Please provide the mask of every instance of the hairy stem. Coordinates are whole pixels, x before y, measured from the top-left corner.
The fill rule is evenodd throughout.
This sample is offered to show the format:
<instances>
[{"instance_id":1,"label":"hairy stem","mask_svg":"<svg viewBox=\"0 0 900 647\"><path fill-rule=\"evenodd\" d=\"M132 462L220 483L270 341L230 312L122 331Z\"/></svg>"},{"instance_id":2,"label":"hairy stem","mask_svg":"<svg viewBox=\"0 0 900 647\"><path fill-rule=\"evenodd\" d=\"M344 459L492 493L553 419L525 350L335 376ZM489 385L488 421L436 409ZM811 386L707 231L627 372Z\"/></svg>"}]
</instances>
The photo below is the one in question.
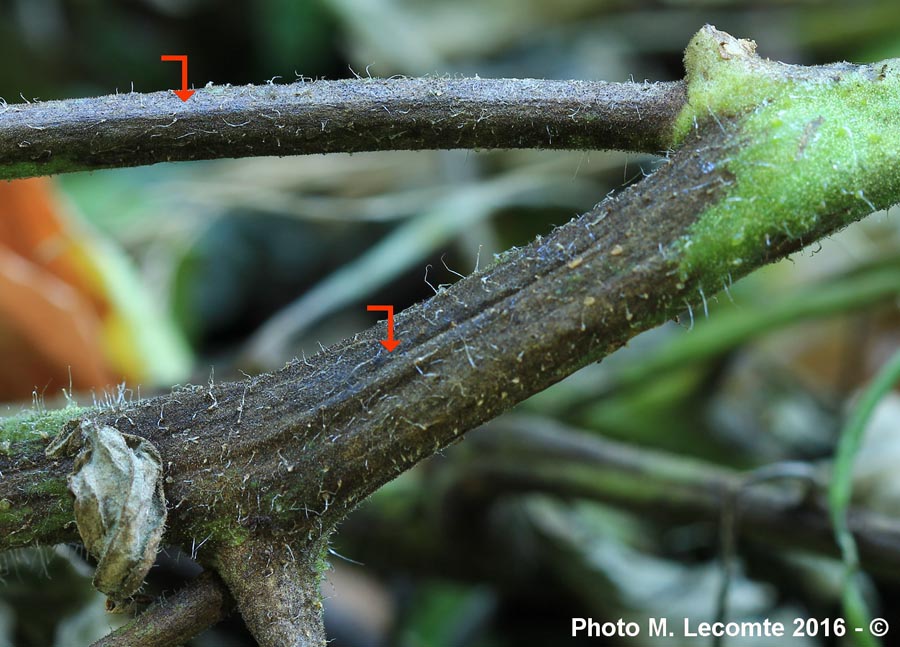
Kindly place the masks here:
<instances>
[{"instance_id":1,"label":"hairy stem","mask_svg":"<svg viewBox=\"0 0 900 647\"><path fill-rule=\"evenodd\" d=\"M639 332L656 325L704 297L702 276L684 276L679 269L684 238L708 206L722 199L732 180L725 164L710 172L708 162L732 156L740 142L714 124L703 129L659 172L529 246L508 253L501 262L465 279L396 317L397 350L388 354L377 341L385 336L383 323L306 361L293 361L280 371L239 382L185 388L158 399L131 403L113 411L87 411L76 414L151 440L163 456L169 504L168 541L238 542L259 531L323 535L370 492L473 428L617 348ZM0 462L0 498L10 502L0 520L5 546L28 544L64 534L68 500L63 483L72 461L48 461L39 436L26 434ZM802 232L773 232L757 262L775 260L845 223L843 217L821 218ZM735 269L735 277L755 266L747 263Z\"/></svg>"},{"instance_id":2,"label":"hairy stem","mask_svg":"<svg viewBox=\"0 0 900 647\"><path fill-rule=\"evenodd\" d=\"M102 168L135 166L172 161L339 152L419 149L490 148L619 149L660 153L672 144L675 121L685 102L685 86L680 82L651 84L513 79L419 79L396 78L298 82L286 85L242 86L211 86L198 91L185 103L169 92L119 94L95 98L8 105L0 113L0 178L17 178Z\"/></svg>"},{"instance_id":3,"label":"hairy stem","mask_svg":"<svg viewBox=\"0 0 900 647\"><path fill-rule=\"evenodd\" d=\"M127 647L137 645L144 647L177 647L223 619L230 613L234 603L223 582L213 573L206 572L174 595L156 603L131 622L94 643L92 647Z\"/></svg>"},{"instance_id":4,"label":"hairy stem","mask_svg":"<svg viewBox=\"0 0 900 647\"><path fill-rule=\"evenodd\" d=\"M326 643L323 620L323 610L319 590L324 564L320 548L297 545L293 547L267 539L252 539L238 546L223 548L217 555L217 568L237 601L242 617L261 647L323 647Z\"/></svg>"},{"instance_id":5,"label":"hairy stem","mask_svg":"<svg viewBox=\"0 0 900 647\"><path fill-rule=\"evenodd\" d=\"M717 198L721 181L702 192L684 190L707 178L695 148L689 147L646 181L525 248L509 253L505 260L462 281L395 317L399 348L389 355L377 341L385 336L383 323L304 362L293 361L280 371L239 382L183 388L164 398L131 403L115 411L81 411L76 418L95 417L98 423L150 439L163 456L169 514L169 540L240 539L260 530L324 533L360 501L388 480L502 411L617 348L640 331L656 325L698 298L697 286L678 275L676 243L707 203ZM60 531L60 491L38 492L24 486L49 480L60 484L71 467L71 460L48 461L38 436L26 434L0 462L0 497L15 505L0 520L8 546L44 540L47 530ZM704 159L728 144L716 129L703 142ZM799 241L783 237L772 242L772 257L797 248ZM679 199L652 202L651 195L678 195Z\"/></svg>"}]
</instances>

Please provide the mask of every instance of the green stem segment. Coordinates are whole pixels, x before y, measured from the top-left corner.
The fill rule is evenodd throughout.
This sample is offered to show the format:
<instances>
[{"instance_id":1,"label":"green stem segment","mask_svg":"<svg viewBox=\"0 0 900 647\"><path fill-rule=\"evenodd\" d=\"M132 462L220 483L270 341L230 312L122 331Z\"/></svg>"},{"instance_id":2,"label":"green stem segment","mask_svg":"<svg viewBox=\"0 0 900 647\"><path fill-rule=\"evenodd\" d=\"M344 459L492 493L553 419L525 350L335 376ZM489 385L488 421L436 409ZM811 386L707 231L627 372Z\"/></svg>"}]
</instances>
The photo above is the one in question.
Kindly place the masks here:
<instances>
[{"instance_id":1,"label":"green stem segment","mask_svg":"<svg viewBox=\"0 0 900 647\"><path fill-rule=\"evenodd\" d=\"M719 164L727 171L726 194L704 211L681 241L681 276L699 276L706 292L716 292L735 275L743 274L746 263L755 266L770 259L775 240L787 238L810 243L827 230L835 230L869 213L900 202L900 130L896 127L900 108L900 58L869 65L838 64L814 67L786 65L757 57L753 41L740 40L707 25L690 42L685 55L689 99L676 124L676 137L682 139L700 124L712 122L740 144L726 158L701 161L709 172L708 180L697 185L695 191L709 190Z\"/></svg>"}]
</instances>

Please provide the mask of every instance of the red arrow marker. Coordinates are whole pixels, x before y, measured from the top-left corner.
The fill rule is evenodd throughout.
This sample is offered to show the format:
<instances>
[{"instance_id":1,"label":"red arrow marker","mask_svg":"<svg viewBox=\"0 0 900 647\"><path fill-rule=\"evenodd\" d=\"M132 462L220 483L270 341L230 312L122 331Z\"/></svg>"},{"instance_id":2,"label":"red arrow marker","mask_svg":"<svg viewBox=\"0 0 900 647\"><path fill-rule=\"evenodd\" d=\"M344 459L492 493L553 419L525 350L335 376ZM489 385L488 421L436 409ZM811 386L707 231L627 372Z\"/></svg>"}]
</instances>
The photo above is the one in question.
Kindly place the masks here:
<instances>
[{"instance_id":1,"label":"red arrow marker","mask_svg":"<svg viewBox=\"0 0 900 647\"><path fill-rule=\"evenodd\" d=\"M176 61L180 61L182 64L182 90L172 90L184 103L196 92L193 90L188 90L188 55L162 55L160 60L165 62Z\"/></svg>"},{"instance_id":2,"label":"red arrow marker","mask_svg":"<svg viewBox=\"0 0 900 647\"><path fill-rule=\"evenodd\" d=\"M391 353L401 342L398 340L394 339L394 305L367 305L367 311L385 311L387 314L387 339L378 341Z\"/></svg>"}]
</instances>

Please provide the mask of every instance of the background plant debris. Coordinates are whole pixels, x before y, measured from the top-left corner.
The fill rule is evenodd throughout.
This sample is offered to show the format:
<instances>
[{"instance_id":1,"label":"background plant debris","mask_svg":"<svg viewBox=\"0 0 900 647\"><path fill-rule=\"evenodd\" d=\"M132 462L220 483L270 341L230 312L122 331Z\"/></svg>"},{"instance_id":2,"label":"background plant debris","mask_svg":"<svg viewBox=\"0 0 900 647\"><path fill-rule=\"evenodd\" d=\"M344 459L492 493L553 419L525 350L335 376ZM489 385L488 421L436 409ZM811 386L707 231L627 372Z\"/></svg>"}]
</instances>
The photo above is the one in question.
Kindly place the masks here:
<instances>
[{"instance_id":1,"label":"background plant debris","mask_svg":"<svg viewBox=\"0 0 900 647\"><path fill-rule=\"evenodd\" d=\"M679 518L616 498L571 496L550 476L523 491L508 491L478 468L488 464L527 472L548 466L540 447L585 435L615 441L652 457L691 458L692 470L748 470L782 461L803 461L825 476L849 405L900 343L900 227L895 213L878 213L822 244L727 288L703 309L641 336L601 364L590 366L385 487L353 514L337 536L325 590L327 628L335 647L616 644L568 638L571 616L644 621L650 615L713 621L722 573L719 520ZM232 379L310 353L375 323L367 303L392 303L400 310L588 208L666 161L612 152L446 152L387 153L186 163L0 184L0 396L12 414L23 406L50 406L65 393L81 401L135 397L182 382ZM894 2L635 0L498 0L132 1L17 0L0 6L0 94L8 103L174 87L175 69L159 62L160 53L189 53L192 83L289 83L301 78L409 75L661 80L681 78L681 50L704 22L755 41L769 58L807 64L847 59L860 62L900 56L900 15ZM120 621L102 612L102 598L90 588L91 568L78 546L0 555L0 645L86 645ZM729 619L839 616L843 568L837 559L740 540L727 599ZM868 427L854 470L856 503L892 518L900 515L900 393L882 399ZM172 547L161 553L146 588L150 596L174 590L200 570L187 555ZM899 627L897 576L869 569L862 589L872 611ZM253 644L236 617L191 642L195 647ZM835 645L835 639L811 638L791 644ZM560 456L551 475L576 468Z\"/></svg>"}]
</instances>

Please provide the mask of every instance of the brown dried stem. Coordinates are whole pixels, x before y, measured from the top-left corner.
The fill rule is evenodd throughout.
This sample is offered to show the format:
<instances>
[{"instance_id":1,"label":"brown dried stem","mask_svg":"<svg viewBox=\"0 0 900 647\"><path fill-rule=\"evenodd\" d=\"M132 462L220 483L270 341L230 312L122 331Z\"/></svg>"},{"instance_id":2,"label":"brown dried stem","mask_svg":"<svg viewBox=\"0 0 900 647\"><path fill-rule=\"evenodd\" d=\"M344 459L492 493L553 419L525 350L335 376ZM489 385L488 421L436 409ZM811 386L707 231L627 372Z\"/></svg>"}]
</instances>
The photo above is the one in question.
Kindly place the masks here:
<instances>
[{"instance_id":1,"label":"brown dried stem","mask_svg":"<svg viewBox=\"0 0 900 647\"><path fill-rule=\"evenodd\" d=\"M224 619L232 610L234 603L225 585L218 576L210 572L205 572L174 595L157 602L131 622L94 643L92 647L176 647L183 644L209 627Z\"/></svg>"},{"instance_id":2,"label":"brown dried stem","mask_svg":"<svg viewBox=\"0 0 900 647\"><path fill-rule=\"evenodd\" d=\"M683 82L649 84L517 79L391 79L299 82L285 85L205 87L184 103L171 92L115 94L103 97L8 105L0 112L0 178L16 178L104 168L115 168L187 160L381 150L479 148L620 149L660 153L671 145L674 120L686 101Z\"/></svg>"}]
</instances>

